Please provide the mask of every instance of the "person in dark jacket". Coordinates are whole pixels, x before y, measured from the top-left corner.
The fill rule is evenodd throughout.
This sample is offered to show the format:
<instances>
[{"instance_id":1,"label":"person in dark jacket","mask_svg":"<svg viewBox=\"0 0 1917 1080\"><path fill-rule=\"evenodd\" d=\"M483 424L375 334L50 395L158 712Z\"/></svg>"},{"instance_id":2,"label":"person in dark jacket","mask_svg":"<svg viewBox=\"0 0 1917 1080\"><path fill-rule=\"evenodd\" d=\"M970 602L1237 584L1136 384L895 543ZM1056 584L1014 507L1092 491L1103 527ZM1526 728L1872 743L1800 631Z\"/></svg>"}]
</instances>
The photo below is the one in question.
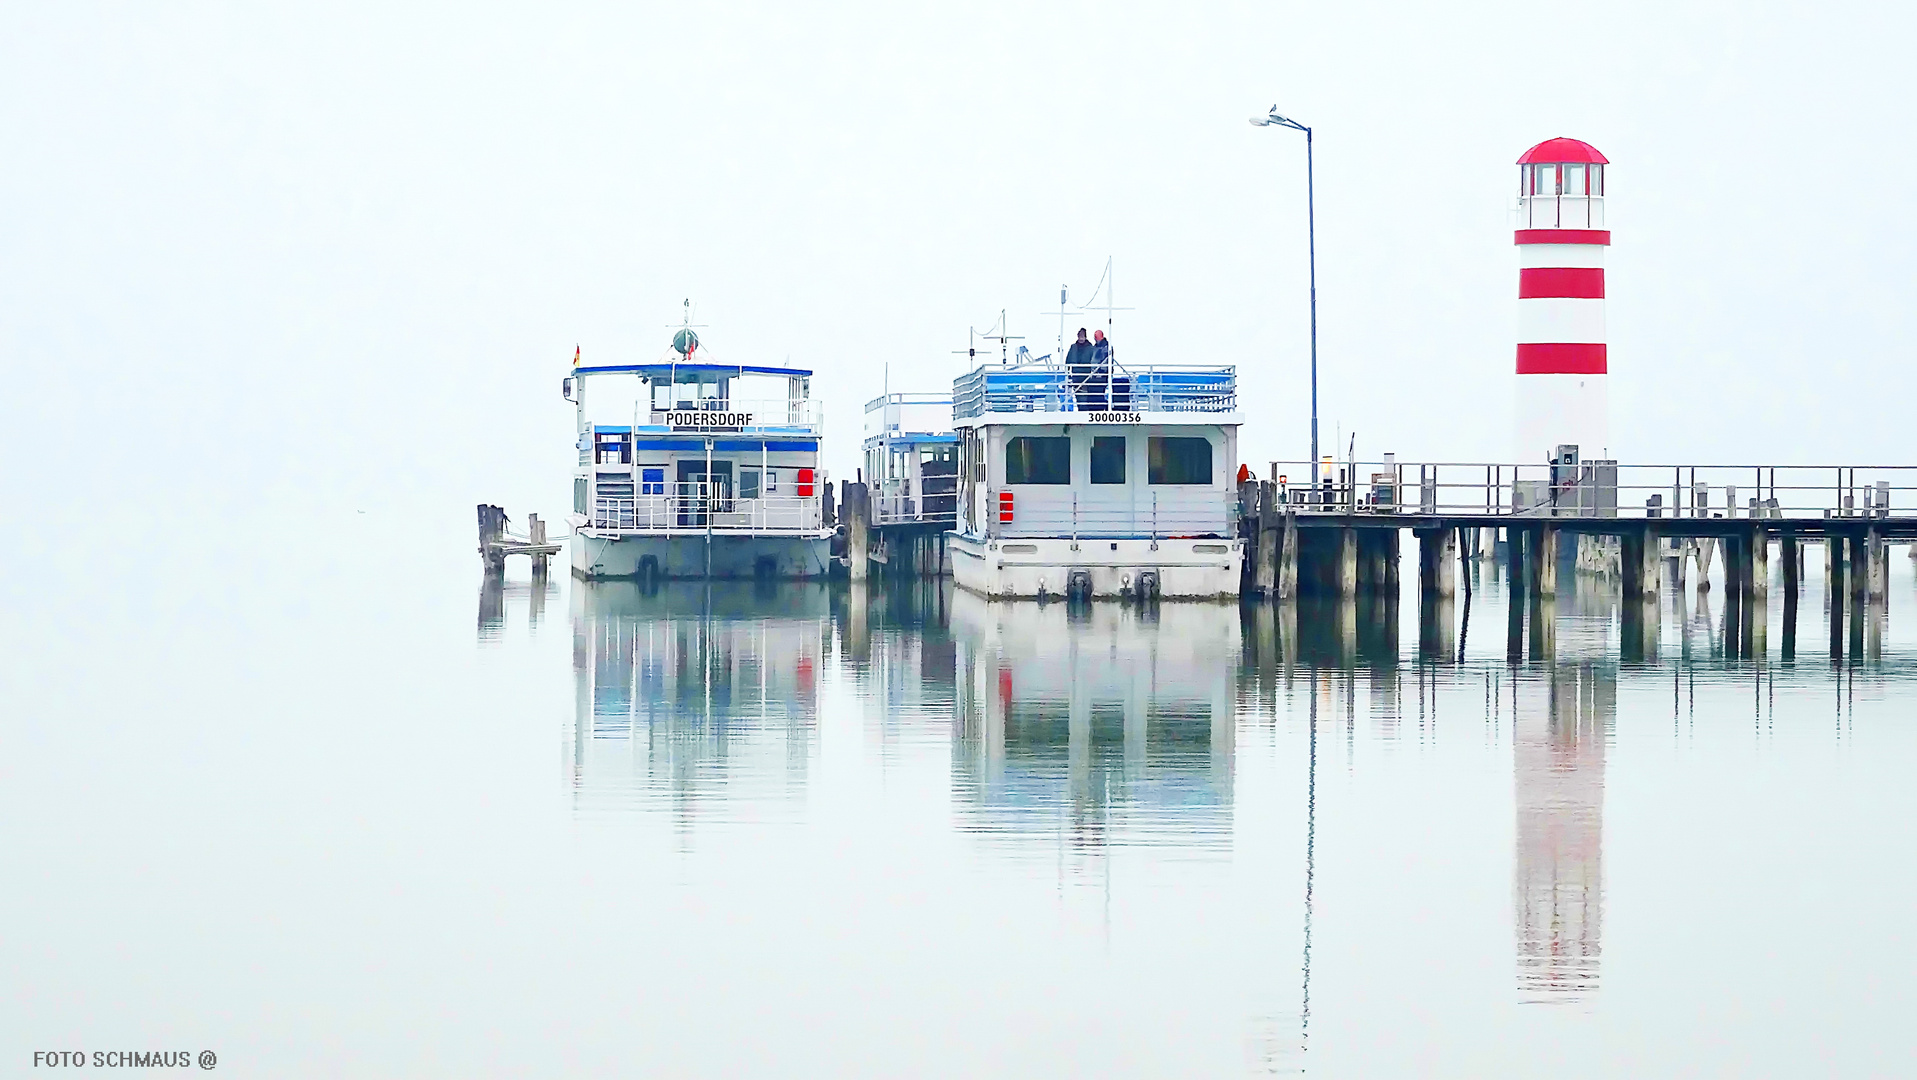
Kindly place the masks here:
<instances>
[{"instance_id":1,"label":"person in dark jacket","mask_svg":"<svg viewBox=\"0 0 1917 1080\"><path fill-rule=\"evenodd\" d=\"M1093 372L1090 380L1094 411L1110 410L1110 379L1112 368L1112 344L1103 331L1096 331L1094 336Z\"/></svg>"},{"instance_id":2,"label":"person in dark jacket","mask_svg":"<svg viewBox=\"0 0 1917 1080\"><path fill-rule=\"evenodd\" d=\"M1095 367L1095 346L1087 338L1087 330L1079 328L1076 341L1067 350L1065 359L1071 391L1078 411L1091 411L1093 407L1090 398L1090 383Z\"/></svg>"}]
</instances>

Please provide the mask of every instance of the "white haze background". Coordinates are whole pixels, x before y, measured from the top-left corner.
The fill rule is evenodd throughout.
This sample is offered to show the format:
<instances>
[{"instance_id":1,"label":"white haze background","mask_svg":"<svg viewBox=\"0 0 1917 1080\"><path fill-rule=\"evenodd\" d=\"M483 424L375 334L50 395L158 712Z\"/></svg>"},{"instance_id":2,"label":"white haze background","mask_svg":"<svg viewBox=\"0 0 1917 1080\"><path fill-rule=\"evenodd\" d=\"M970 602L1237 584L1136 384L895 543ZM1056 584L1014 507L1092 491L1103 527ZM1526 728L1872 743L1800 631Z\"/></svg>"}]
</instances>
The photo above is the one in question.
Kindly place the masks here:
<instances>
[{"instance_id":1,"label":"white haze background","mask_svg":"<svg viewBox=\"0 0 1917 1080\"><path fill-rule=\"evenodd\" d=\"M627 10L404 5L8 5L0 9L0 348L8 378L0 425L9 500L38 522L113 511L242 513L296 499L329 513L365 509L463 525L479 500L560 516L567 509L571 414L558 389L576 344L594 361L656 356L689 296L714 357L814 366L829 418L828 465L842 478L856 465L861 404L880 389L948 388L968 333L1009 310L1012 331L1047 352L1059 284L1087 298L1108 254L1116 258L1125 358L1229 360L1240 368L1249 462L1305 454L1307 327L1303 139L1245 123L1271 105L1316 126L1324 437L1357 431L1359 454L1463 460L1507 457L1515 278L1509 215L1520 152L1556 134L1588 139L1609 155L1613 452L1624 461L1917 461L1898 413L1911 387L1913 238L1910 10L1890 5L1617 4L1595 9L1519 5L833 5L642 5Z\"/></svg>"}]
</instances>

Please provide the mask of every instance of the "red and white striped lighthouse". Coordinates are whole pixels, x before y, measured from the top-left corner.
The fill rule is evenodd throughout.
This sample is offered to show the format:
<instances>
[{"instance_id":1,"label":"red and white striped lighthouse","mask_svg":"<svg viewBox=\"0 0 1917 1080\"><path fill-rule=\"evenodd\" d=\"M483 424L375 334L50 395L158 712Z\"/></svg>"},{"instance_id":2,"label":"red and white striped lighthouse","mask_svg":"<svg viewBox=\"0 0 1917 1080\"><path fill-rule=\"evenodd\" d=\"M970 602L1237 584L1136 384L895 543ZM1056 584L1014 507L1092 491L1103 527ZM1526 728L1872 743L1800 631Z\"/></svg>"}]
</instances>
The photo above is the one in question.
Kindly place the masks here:
<instances>
[{"instance_id":1,"label":"red and white striped lighthouse","mask_svg":"<svg viewBox=\"0 0 1917 1080\"><path fill-rule=\"evenodd\" d=\"M1577 444L1581 459L1609 457L1606 324L1603 254L1611 239L1604 217L1604 156L1587 142L1560 137L1535 145L1521 157L1516 243L1520 259L1518 331L1516 351L1517 461L1543 463L1562 444Z\"/></svg>"}]
</instances>

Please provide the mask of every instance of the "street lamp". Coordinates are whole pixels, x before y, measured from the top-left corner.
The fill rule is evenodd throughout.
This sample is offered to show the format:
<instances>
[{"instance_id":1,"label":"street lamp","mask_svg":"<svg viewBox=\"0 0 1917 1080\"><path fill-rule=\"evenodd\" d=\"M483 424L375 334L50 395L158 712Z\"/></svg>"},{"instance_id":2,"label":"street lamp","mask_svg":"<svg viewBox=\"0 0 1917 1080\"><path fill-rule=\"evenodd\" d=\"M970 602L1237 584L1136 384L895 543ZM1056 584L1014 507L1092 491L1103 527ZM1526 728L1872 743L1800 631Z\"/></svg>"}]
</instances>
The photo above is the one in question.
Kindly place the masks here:
<instances>
[{"instance_id":1,"label":"street lamp","mask_svg":"<svg viewBox=\"0 0 1917 1080\"><path fill-rule=\"evenodd\" d=\"M1312 128L1277 113L1275 104L1267 116L1250 118L1250 124L1259 127L1277 126L1304 132L1307 145L1307 198L1310 281L1311 389L1311 484L1314 494L1319 490L1319 448L1316 336L1315 239L1315 218L1312 155Z\"/></svg>"}]
</instances>

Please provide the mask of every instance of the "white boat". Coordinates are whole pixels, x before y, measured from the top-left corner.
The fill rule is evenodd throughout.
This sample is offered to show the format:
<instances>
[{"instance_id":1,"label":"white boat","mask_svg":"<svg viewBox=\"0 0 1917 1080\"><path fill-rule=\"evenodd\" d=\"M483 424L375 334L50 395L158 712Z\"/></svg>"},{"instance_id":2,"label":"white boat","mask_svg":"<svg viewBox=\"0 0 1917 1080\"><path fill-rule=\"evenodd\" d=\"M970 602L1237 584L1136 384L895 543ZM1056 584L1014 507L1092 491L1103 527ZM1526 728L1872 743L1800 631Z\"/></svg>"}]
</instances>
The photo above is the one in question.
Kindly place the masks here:
<instances>
[{"instance_id":1,"label":"white boat","mask_svg":"<svg viewBox=\"0 0 1917 1080\"><path fill-rule=\"evenodd\" d=\"M918 524L951 526L955 520L958 436L952 425L952 401L945 395L888 392L865 405L863 450L873 525Z\"/></svg>"},{"instance_id":2,"label":"white boat","mask_svg":"<svg viewBox=\"0 0 1917 1080\"><path fill-rule=\"evenodd\" d=\"M675 333L671 350L652 363L575 366L563 389L576 408L578 465L574 480L572 572L581 579L824 578L829 570L831 529L825 527L822 500L827 478L819 466L821 414L809 395L811 370L716 363L702 357L697 336L688 326ZM601 419L589 418L590 400Z\"/></svg>"},{"instance_id":3,"label":"white boat","mask_svg":"<svg viewBox=\"0 0 1917 1080\"><path fill-rule=\"evenodd\" d=\"M992 598L1224 599L1239 596L1243 546L1235 533L1238 410L1233 366L1111 363L1107 371L1073 373L1051 356L1030 361L1022 348L1018 360L978 366L953 384L953 421L959 435L960 471L958 521L947 543L956 584Z\"/></svg>"}]
</instances>

